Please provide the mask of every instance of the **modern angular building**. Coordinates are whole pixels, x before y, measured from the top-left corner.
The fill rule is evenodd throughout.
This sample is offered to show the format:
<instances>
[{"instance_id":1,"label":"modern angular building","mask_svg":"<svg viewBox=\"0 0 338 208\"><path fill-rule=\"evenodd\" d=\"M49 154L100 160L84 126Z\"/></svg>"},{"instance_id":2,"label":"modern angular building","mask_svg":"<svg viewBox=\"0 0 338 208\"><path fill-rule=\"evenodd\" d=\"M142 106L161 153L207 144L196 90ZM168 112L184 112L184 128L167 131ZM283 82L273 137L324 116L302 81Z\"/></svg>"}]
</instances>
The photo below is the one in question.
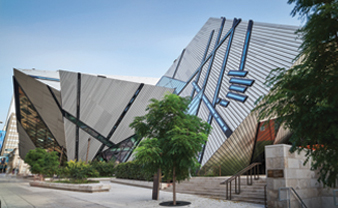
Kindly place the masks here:
<instances>
[{"instance_id":1,"label":"modern angular building","mask_svg":"<svg viewBox=\"0 0 338 208\"><path fill-rule=\"evenodd\" d=\"M19 148L20 156L24 158L28 151L37 147L55 151L66 160L92 160L97 159L109 161L113 159L123 163L128 159L136 145L136 139L133 131L129 126L135 116L143 115L151 98L161 99L165 93L172 93L174 90L149 84L154 83L159 79L127 77L113 77L98 75L92 75L63 71L54 72L34 70L22 70L14 69L14 82L18 128L20 139Z\"/></svg>"},{"instance_id":2,"label":"modern angular building","mask_svg":"<svg viewBox=\"0 0 338 208\"><path fill-rule=\"evenodd\" d=\"M255 105L255 101L262 95L267 94L270 90L263 84L268 74L274 69L279 67L289 69L293 64L293 60L298 54L298 48L301 43L294 32L299 28L291 26L260 23L238 19L228 20L224 18L210 18L188 45L156 85L174 88L176 93L182 96L191 96L192 100L189 112L198 116L212 125L213 129L201 154L199 160L204 170L222 169L222 174L232 174L242 169L255 161L261 161L264 165L264 145L284 142L289 133L273 121L269 123L257 121L256 114L251 112Z\"/></svg>"},{"instance_id":3,"label":"modern angular building","mask_svg":"<svg viewBox=\"0 0 338 208\"><path fill-rule=\"evenodd\" d=\"M298 54L298 48L301 43L295 34L297 27L271 24L241 21L241 19L210 18L201 29L155 86L145 80L138 79L128 80L104 75L91 75L66 71L50 72L34 70L14 70L14 82L18 128L20 138L19 149L22 157L31 149L38 147L57 151L69 160L73 159L90 160L97 159L127 161L137 144L134 133L128 126L135 116L143 115L150 98L161 99L166 92L192 97L189 112L198 116L212 125L213 129L199 157L203 169L209 171L221 167L223 175L233 174L255 161L264 162L264 145L286 142L290 133L273 120L266 122L257 120L256 114L251 112L255 105L255 101L262 95L266 94L270 91L264 84L266 76L274 69L279 67L290 68L293 64L293 60Z\"/></svg>"}]
</instances>

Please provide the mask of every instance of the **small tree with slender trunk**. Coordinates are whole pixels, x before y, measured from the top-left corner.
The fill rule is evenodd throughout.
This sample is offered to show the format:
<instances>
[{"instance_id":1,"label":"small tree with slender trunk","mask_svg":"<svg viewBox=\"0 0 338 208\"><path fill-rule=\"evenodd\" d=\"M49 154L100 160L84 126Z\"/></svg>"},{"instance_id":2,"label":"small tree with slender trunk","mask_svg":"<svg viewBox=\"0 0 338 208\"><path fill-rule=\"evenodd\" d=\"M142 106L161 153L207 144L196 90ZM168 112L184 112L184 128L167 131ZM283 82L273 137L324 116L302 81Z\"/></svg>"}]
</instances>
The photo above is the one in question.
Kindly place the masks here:
<instances>
[{"instance_id":1,"label":"small tree with slender trunk","mask_svg":"<svg viewBox=\"0 0 338 208\"><path fill-rule=\"evenodd\" d=\"M196 116L186 114L190 100L190 98L183 98L173 94L166 94L163 100L152 99L146 110L147 114L143 116L136 117L130 125L140 137L144 139L136 150L135 157L136 161L143 165L145 171L155 173L159 168L166 177L173 180L173 204L176 205L176 190L175 183L184 180L189 177L189 171L196 169L199 165L197 160L198 154L202 149L202 145L205 144L211 129L210 125Z\"/></svg>"}]
</instances>

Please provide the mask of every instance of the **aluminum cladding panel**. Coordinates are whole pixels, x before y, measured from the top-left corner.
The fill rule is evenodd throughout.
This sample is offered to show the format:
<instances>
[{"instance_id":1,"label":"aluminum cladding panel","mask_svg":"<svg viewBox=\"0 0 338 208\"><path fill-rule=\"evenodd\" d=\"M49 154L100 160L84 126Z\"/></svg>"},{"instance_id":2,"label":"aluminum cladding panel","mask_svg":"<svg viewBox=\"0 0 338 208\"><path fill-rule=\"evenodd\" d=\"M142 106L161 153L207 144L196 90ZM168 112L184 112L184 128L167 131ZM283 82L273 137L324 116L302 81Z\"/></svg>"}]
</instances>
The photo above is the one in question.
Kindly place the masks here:
<instances>
[{"instance_id":1,"label":"aluminum cladding panel","mask_svg":"<svg viewBox=\"0 0 338 208\"><path fill-rule=\"evenodd\" d=\"M65 146L65 140L63 122L63 117L61 112L51 93L46 85L27 75L15 69L14 70L14 75L19 84L31 102L41 118L44 122L60 146ZM56 94L57 97L60 94Z\"/></svg>"},{"instance_id":2,"label":"aluminum cladding panel","mask_svg":"<svg viewBox=\"0 0 338 208\"><path fill-rule=\"evenodd\" d=\"M86 161L86 158L88 146L88 138L91 138L89 146L88 157L88 161L92 161L94 159L95 155L99 149L102 144L102 143L97 140L88 134L84 131L80 129L79 130L79 159L83 160L81 161Z\"/></svg>"},{"instance_id":3,"label":"aluminum cladding panel","mask_svg":"<svg viewBox=\"0 0 338 208\"><path fill-rule=\"evenodd\" d=\"M221 165L222 170L222 174L232 174L239 171L244 167L250 164L251 155L253 150L254 140L256 132L257 124L257 116L253 113L246 117L245 119L237 129L233 133L229 138L225 140L217 150L213 153L208 153L203 157L203 161L202 165L205 165L207 169L213 167L218 167ZM222 133L217 126L213 132L209 140L217 140L217 138L222 137Z\"/></svg>"},{"instance_id":4,"label":"aluminum cladding panel","mask_svg":"<svg viewBox=\"0 0 338 208\"><path fill-rule=\"evenodd\" d=\"M145 109L149 103L150 99L154 98L159 100L162 99L164 95L168 92L172 93L174 89L167 88L148 85L144 85L142 89L137 97L120 124L110 140L111 141L116 144L135 134L133 129L130 128L129 125L134 119L134 117L139 116L145 115L146 113ZM129 99L134 95L132 93Z\"/></svg>"},{"instance_id":5,"label":"aluminum cladding panel","mask_svg":"<svg viewBox=\"0 0 338 208\"><path fill-rule=\"evenodd\" d=\"M66 111L75 116L76 116L76 109L77 89L77 73L72 72L62 71L60 69L60 76L61 90L62 104L62 108Z\"/></svg>"},{"instance_id":6,"label":"aluminum cladding panel","mask_svg":"<svg viewBox=\"0 0 338 208\"><path fill-rule=\"evenodd\" d=\"M80 115L80 120L90 126L103 135L107 136L123 111L136 91L140 84L126 81L104 78L88 75L82 75L81 82L81 92Z\"/></svg>"},{"instance_id":7,"label":"aluminum cladding panel","mask_svg":"<svg viewBox=\"0 0 338 208\"><path fill-rule=\"evenodd\" d=\"M211 59L203 66L198 84L201 89L205 87L204 95L205 95L211 103L216 93L215 89L220 88L219 94L218 98L229 101L229 105L225 107L216 104L215 109L220 115L232 131L233 133L228 139L214 120L212 123L213 129L206 147L203 159L202 164L207 164L209 159L212 160L213 156L219 149L223 149L224 154L217 153L217 155L234 159L241 158L240 166L249 162L253 146L251 144L254 137L247 137L247 134L242 134L238 133L238 129L249 115L254 106L254 103L260 96L268 93L269 89L264 85L265 79L272 69L279 67L289 68L292 66L293 60L297 55L301 42L294 33L299 28L291 26L259 23L254 22L248 47L247 55L242 69L249 73L243 78L255 81L253 85L246 88L242 95L248 98L243 102L227 98L229 92L238 94L237 92L229 89L231 84L230 80L234 76L228 76L229 70L240 70L243 51L247 33L248 22L242 20L235 30L224 73L221 86L217 84L220 74L227 48L229 37L218 48L213 61L212 67L209 67ZM219 28L221 24L222 19L210 18L191 42L186 48L186 52L176 73L176 78L182 81L187 81L191 76L199 67L202 58L201 51L206 50L206 43L212 30L216 31L215 32L208 51L208 56L214 47L215 39L218 35ZM206 121L211 111L202 103L197 114L201 118ZM256 123L258 122L251 119L247 127L241 127L241 131L247 131L254 135ZM233 24L233 20L226 20L223 30L222 39L227 34ZM191 95L192 91L192 85L190 82L187 87L181 92L181 96ZM207 78L207 72L210 68L210 73ZM242 143L247 145L241 147ZM198 52L191 52L198 49ZM237 165L233 167L236 169Z\"/></svg>"},{"instance_id":8,"label":"aluminum cladding panel","mask_svg":"<svg viewBox=\"0 0 338 208\"><path fill-rule=\"evenodd\" d=\"M76 127L72 122L67 119L64 119L65 133L66 147L67 153L67 157L68 161L76 159L75 158L75 135Z\"/></svg>"},{"instance_id":9,"label":"aluminum cladding panel","mask_svg":"<svg viewBox=\"0 0 338 208\"><path fill-rule=\"evenodd\" d=\"M36 147L26 132L23 127L22 127L20 122L17 122L17 130L19 134L19 156L23 159L24 159L26 155L31 149L35 149Z\"/></svg>"}]
</instances>

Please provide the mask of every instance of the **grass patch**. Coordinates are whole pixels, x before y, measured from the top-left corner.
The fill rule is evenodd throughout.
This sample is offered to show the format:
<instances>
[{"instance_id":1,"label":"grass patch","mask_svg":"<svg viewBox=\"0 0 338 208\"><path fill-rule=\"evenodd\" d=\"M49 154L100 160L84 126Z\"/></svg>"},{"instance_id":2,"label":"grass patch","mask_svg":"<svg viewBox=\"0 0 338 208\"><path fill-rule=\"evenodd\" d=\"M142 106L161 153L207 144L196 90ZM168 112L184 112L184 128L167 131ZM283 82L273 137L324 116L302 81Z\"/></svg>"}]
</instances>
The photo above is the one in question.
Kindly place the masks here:
<instances>
[{"instance_id":1,"label":"grass patch","mask_svg":"<svg viewBox=\"0 0 338 208\"><path fill-rule=\"evenodd\" d=\"M53 183L61 183L76 184L87 184L96 183L100 183L100 181L84 180L65 180L61 181L53 181Z\"/></svg>"}]
</instances>

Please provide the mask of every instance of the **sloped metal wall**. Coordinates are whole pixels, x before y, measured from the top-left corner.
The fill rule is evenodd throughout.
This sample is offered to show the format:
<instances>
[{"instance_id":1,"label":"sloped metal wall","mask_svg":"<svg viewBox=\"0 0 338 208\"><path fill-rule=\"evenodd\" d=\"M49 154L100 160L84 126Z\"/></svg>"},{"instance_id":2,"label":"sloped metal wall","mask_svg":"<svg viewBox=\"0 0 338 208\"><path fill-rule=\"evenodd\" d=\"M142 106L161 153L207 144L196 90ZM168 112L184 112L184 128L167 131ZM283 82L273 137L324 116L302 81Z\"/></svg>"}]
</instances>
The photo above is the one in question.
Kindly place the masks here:
<instances>
[{"instance_id":1,"label":"sloped metal wall","mask_svg":"<svg viewBox=\"0 0 338 208\"><path fill-rule=\"evenodd\" d=\"M224 18L210 18L180 55L158 83L158 85L176 88L179 95L184 96L192 96L193 102L191 112L212 124L213 129L208 141L200 158L201 165L211 168L221 166L223 173L231 174L243 168L249 164L253 151L256 130L258 121L255 115L251 111L254 107L254 103L260 96L268 93L270 89L263 85L268 74L277 67L291 68L293 60L298 54L298 48L302 42L294 32L299 28L291 26L261 23L250 21L243 21L239 19L228 20Z\"/></svg>"}]
</instances>

